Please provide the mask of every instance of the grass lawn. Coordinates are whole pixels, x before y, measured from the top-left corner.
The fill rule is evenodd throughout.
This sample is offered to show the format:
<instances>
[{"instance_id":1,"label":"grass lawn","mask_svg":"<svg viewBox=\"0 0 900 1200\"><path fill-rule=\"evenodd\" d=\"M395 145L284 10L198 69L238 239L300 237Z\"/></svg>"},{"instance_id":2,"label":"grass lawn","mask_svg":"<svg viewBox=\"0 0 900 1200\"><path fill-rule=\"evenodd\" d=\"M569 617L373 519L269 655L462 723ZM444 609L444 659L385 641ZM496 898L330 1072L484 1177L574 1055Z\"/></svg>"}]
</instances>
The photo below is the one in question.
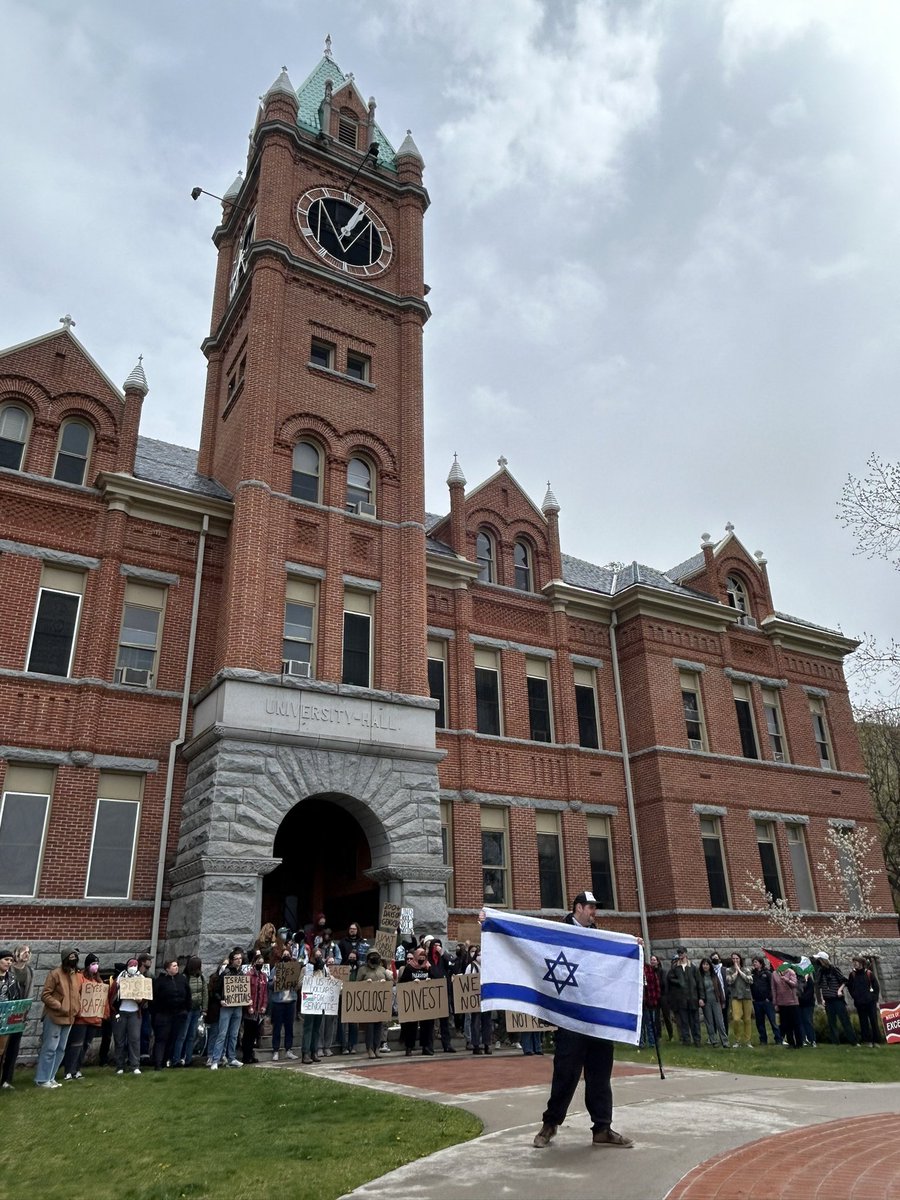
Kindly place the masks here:
<instances>
[{"instance_id":1,"label":"grass lawn","mask_svg":"<svg viewBox=\"0 0 900 1200\"><path fill-rule=\"evenodd\" d=\"M18 1072L15 1091L0 1094L0 1195L66 1200L81 1196L97 1200L257 1199L274 1191L293 1200L331 1200L386 1172L439 1149L477 1137L482 1123L464 1111L361 1087L314 1078L292 1070L190 1070L118 1076L108 1069L88 1069L84 1078L54 1090L34 1088L31 1072Z\"/></svg>"},{"instance_id":2,"label":"grass lawn","mask_svg":"<svg viewBox=\"0 0 900 1200\"><path fill-rule=\"evenodd\" d=\"M667 1042L664 1036L661 1046L662 1067L691 1067L739 1074L850 1082L900 1082L900 1046L880 1045L873 1049L868 1047L835 1046L819 1043L816 1048L806 1047L798 1051L773 1045L737 1049L695 1048ZM655 1049L638 1049L621 1044L616 1046L616 1060L656 1065Z\"/></svg>"}]
</instances>

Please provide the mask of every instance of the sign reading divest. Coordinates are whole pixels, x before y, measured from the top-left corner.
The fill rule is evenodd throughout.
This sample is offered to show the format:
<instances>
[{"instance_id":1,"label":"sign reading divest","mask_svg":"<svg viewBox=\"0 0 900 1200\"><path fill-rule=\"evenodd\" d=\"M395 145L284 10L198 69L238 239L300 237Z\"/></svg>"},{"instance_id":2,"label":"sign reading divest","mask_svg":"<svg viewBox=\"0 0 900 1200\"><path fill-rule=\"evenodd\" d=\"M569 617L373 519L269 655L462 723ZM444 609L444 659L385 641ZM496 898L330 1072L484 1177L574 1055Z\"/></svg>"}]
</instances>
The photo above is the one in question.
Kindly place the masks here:
<instances>
[{"instance_id":1,"label":"sign reading divest","mask_svg":"<svg viewBox=\"0 0 900 1200\"><path fill-rule=\"evenodd\" d=\"M389 903L383 903L381 913L380 928L384 930L394 930L398 929L402 910L400 905Z\"/></svg>"},{"instance_id":2,"label":"sign reading divest","mask_svg":"<svg viewBox=\"0 0 900 1200\"><path fill-rule=\"evenodd\" d=\"M545 1032L555 1030L557 1026L546 1023L528 1014L510 1011L506 1011L506 1028L508 1033Z\"/></svg>"},{"instance_id":3,"label":"sign reading divest","mask_svg":"<svg viewBox=\"0 0 900 1200\"><path fill-rule=\"evenodd\" d=\"M222 979L222 1001L224 1005L230 1007L247 1006L251 1005L251 989L249 976L243 975L223 974Z\"/></svg>"},{"instance_id":4,"label":"sign reading divest","mask_svg":"<svg viewBox=\"0 0 900 1200\"><path fill-rule=\"evenodd\" d=\"M342 1022L365 1024L390 1020L392 1008L392 995L393 987L390 981L380 982L362 982L345 984L342 993Z\"/></svg>"},{"instance_id":5,"label":"sign reading divest","mask_svg":"<svg viewBox=\"0 0 900 1200\"><path fill-rule=\"evenodd\" d=\"M466 1014L480 1011L480 976L476 974L454 975L452 979L454 1008L457 1014Z\"/></svg>"},{"instance_id":6,"label":"sign reading divest","mask_svg":"<svg viewBox=\"0 0 900 1200\"><path fill-rule=\"evenodd\" d=\"M152 999L152 980L139 974L134 976L124 976L118 980L118 995L120 999L125 999L139 1001Z\"/></svg>"},{"instance_id":7,"label":"sign reading divest","mask_svg":"<svg viewBox=\"0 0 900 1200\"><path fill-rule=\"evenodd\" d=\"M382 959L389 962L393 959L397 941L396 929L377 929L374 940L371 947L376 950Z\"/></svg>"},{"instance_id":8,"label":"sign reading divest","mask_svg":"<svg viewBox=\"0 0 900 1200\"><path fill-rule=\"evenodd\" d=\"M5 1035L19 1033L23 1031L27 1015L33 1001L28 999L0 1002L0 1036Z\"/></svg>"},{"instance_id":9,"label":"sign reading divest","mask_svg":"<svg viewBox=\"0 0 900 1200\"><path fill-rule=\"evenodd\" d=\"M887 1044L900 1044L900 1003L896 1007L891 1007L884 1005L879 1006L881 1018L883 1023Z\"/></svg>"},{"instance_id":10,"label":"sign reading divest","mask_svg":"<svg viewBox=\"0 0 900 1200\"><path fill-rule=\"evenodd\" d=\"M108 985L104 983L98 983L85 981L80 992L81 1004L79 1016L89 1020L102 1019L105 1015L108 992Z\"/></svg>"},{"instance_id":11,"label":"sign reading divest","mask_svg":"<svg viewBox=\"0 0 900 1200\"><path fill-rule=\"evenodd\" d=\"M302 971L300 963L294 959L288 962L280 962L276 964L271 984L273 992L280 992L291 989L296 989L301 977Z\"/></svg>"},{"instance_id":12,"label":"sign reading divest","mask_svg":"<svg viewBox=\"0 0 900 1200\"><path fill-rule=\"evenodd\" d=\"M397 994L398 1019L400 1023L436 1019L449 1016L449 1005L447 988L444 979L405 982L398 985Z\"/></svg>"}]
</instances>

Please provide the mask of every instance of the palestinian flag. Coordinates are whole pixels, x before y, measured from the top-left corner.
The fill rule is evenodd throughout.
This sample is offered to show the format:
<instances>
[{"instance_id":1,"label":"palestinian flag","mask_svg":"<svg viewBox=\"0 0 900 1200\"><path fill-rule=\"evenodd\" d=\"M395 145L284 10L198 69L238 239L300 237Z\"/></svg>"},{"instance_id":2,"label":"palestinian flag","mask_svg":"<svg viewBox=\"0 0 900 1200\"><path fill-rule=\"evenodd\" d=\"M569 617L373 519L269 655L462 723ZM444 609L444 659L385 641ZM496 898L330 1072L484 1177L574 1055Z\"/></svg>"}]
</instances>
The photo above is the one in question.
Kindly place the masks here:
<instances>
[{"instance_id":1,"label":"palestinian flag","mask_svg":"<svg viewBox=\"0 0 900 1200\"><path fill-rule=\"evenodd\" d=\"M798 977L804 977L813 974L815 966L807 956L799 956L763 948L763 952L774 972L788 967L793 970Z\"/></svg>"}]
</instances>

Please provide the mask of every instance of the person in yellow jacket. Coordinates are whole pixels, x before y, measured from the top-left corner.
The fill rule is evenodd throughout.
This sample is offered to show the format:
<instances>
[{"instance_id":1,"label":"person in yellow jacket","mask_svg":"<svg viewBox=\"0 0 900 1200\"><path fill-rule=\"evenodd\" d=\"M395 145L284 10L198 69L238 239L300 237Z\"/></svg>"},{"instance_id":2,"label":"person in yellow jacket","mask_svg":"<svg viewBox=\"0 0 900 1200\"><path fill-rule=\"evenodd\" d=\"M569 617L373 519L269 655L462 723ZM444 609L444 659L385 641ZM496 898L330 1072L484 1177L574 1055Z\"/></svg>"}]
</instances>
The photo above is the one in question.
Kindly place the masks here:
<instances>
[{"instance_id":1,"label":"person in yellow jacket","mask_svg":"<svg viewBox=\"0 0 900 1200\"><path fill-rule=\"evenodd\" d=\"M55 1088L62 1086L54 1079L63 1058L70 1033L80 1009L81 976L78 969L79 951L73 947L63 951L61 955L61 966L49 972L44 982L41 997L44 1007L42 1038L35 1078L35 1084L40 1087Z\"/></svg>"}]
</instances>

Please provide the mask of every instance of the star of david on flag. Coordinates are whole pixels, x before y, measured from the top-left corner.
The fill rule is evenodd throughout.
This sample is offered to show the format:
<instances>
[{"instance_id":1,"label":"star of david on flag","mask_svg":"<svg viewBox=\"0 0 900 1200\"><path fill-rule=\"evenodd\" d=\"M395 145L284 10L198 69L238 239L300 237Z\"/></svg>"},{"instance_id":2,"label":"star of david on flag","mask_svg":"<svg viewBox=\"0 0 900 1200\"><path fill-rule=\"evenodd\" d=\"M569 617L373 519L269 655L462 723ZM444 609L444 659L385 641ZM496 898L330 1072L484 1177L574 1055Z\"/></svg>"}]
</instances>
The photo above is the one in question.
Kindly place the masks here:
<instances>
[{"instance_id":1,"label":"star of david on flag","mask_svg":"<svg viewBox=\"0 0 900 1200\"><path fill-rule=\"evenodd\" d=\"M495 911L488 909L482 932L481 1002L483 1011L511 1010L527 1013L546 1022L587 1035L632 1044L639 1043L643 995L643 951L635 936Z\"/></svg>"}]
</instances>

